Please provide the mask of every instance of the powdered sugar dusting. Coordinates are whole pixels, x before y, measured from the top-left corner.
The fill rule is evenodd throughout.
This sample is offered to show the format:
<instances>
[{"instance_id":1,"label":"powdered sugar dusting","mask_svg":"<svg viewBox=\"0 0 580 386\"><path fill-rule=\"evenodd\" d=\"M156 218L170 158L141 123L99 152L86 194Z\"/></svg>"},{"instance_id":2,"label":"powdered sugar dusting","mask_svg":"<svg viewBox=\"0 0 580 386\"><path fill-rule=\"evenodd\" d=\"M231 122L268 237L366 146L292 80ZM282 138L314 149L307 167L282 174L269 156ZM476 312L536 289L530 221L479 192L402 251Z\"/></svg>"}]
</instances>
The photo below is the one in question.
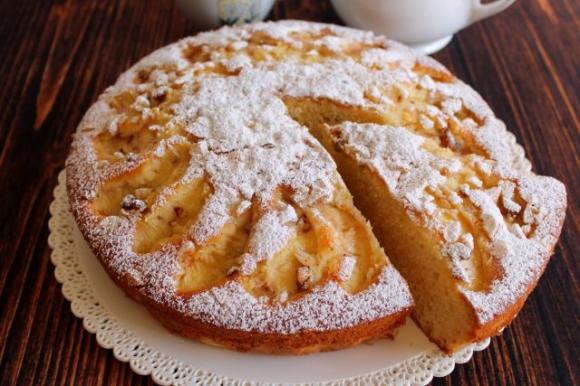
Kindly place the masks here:
<instances>
[{"instance_id":1,"label":"powdered sugar dusting","mask_svg":"<svg viewBox=\"0 0 580 386\"><path fill-rule=\"evenodd\" d=\"M341 281L346 281L350 279L356 265L356 258L352 256L348 255L346 255L341 262L340 268L338 274L338 276Z\"/></svg>"},{"instance_id":2,"label":"powdered sugar dusting","mask_svg":"<svg viewBox=\"0 0 580 386\"><path fill-rule=\"evenodd\" d=\"M259 261L266 260L272 257L278 251L284 247L293 233L293 228L288 224L294 224L297 220L296 212L293 207L289 205L285 205L283 209L277 212L271 211L264 215L260 219L255 225L253 232L248 243L248 252L242 258L241 272L245 275L251 274L255 269Z\"/></svg>"},{"instance_id":3,"label":"powdered sugar dusting","mask_svg":"<svg viewBox=\"0 0 580 386\"><path fill-rule=\"evenodd\" d=\"M458 192L477 208L481 231L485 232L487 241L479 247L482 254L498 262L503 272L486 289L473 290L459 283L458 287L473 304L480 323L484 324L503 312L526 292L531 284L539 277L550 255L560 229L566 202L565 189L561 183L551 178L538 176L513 169L509 172L500 164L512 161L509 155L494 160L496 167L488 173L499 178L498 187L485 189L480 178L467 177L468 184L461 185L458 191L449 193L449 200L457 205L463 201ZM451 271L455 277L469 285L477 274L477 263L470 260L475 248L473 234L466 232L459 221L449 220L443 209L433 204L434 196L429 192L441 190L449 179L447 170L457 170L453 159L439 157L425 148L425 138L401 127L346 122L330 130L340 149L376 171L388 187L391 193L405 205L412 219L441 235L441 248L444 255L448 256ZM500 199L505 210L516 216L521 210L524 224L520 226L501 212L498 203ZM466 157L475 169L474 159L480 164L487 162L480 156L472 155ZM530 214L526 216L525 208L513 201L517 190ZM458 106L447 106L450 113L457 111ZM525 235L524 229L530 231L533 227L536 231Z\"/></svg>"},{"instance_id":4,"label":"powdered sugar dusting","mask_svg":"<svg viewBox=\"0 0 580 386\"><path fill-rule=\"evenodd\" d=\"M214 288L188 300L180 298L177 306L182 312L220 326L231 328L264 332L277 331L287 333L294 333L305 330L323 331L350 327L363 322L377 319L405 309L412 303L411 295L406 286L400 285L402 278L392 266L385 266L377 281L364 291L354 295L349 294L335 282L329 282L326 286L313 288L312 292L298 300L274 306L263 303L245 291L239 282L231 281L222 286Z\"/></svg>"},{"instance_id":5,"label":"powdered sugar dusting","mask_svg":"<svg viewBox=\"0 0 580 386\"><path fill-rule=\"evenodd\" d=\"M131 250L139 210L100 219L92 213L91 203L104 182L138 167L145 160L118 154L117 161L99 160L93 146L94 138L104 132L114 136L124 118L108 104L112 98L129 89L137 94L133 108L147 120L155 110L153 100L162 100L174 90L179 90L179 97L166 113L170 116L164 127L153 125L148 130L162 133L164 129L183 130L151 146L153 157L163 158L175 143L189 143L191 159L179 183L189 183L203 176L213 189L187 233L188 248L203 244L220 232L233 215L242 213L254 203L261 208L244 254L240 258L242 276L250 274L260 262L269 259L287 243L298 219L292 205L271 205L281 185L290 191L289 200L302 208L332 200L335 187L340 181L333 161L307 130L290 118L283 100L284 96L328 99L339 103L380 110L386 109L394 103L383 95L383 91L401 84L421 83L422 87L454 99L438 114L453 113L461 106L468 106L485 125L471 125L475 139L490 153L493 165L480 164L506 174L513 164L523 171L529 166L515 140L503 141L505 129L474 91L457 81L445 84L433 81L412 71L416 63L447 73L437 62L426 58L416 58L410 50L385 38L347 28L302 22L263 23L199 34L154 52L120 77L116 84L105 92L87 113L79 127L67 165L68 185L72 209L84 235L113 274L123 277L151 299L203 321L224 327L251 331L291 333L309 329L321 331L351 326L407 309L413 304L404 281L391 265L385 265L376 282L359 293L349 294L333 281L314 288L304 296L288 301L288 293L272 305L249 294L237 278L193 296L184 297L177 294L175 281L182 269L178 263L179 247L166 243L157 251L138 255ZM341 129L353 154L361 161L377 169L391 190L413 210L437 215L438 207L422 192L428 187L437 187L457 165L451 160L440 160L422 149L425 139L402 128L373 125L345 124ZM323 63L273 60L253 61L244 53L253 34L261 32L299 49L300 43L293 37L296 32L317 32L329 32L314 45L336 53L353 41L372 45L359 59L328 57ZM533 176L527 180L513 177L519 193L528 204L524 211L534 229L533 239L545 248L553 244L558 227L545 209L543 189L560 198L549 209L560 210L564 197L560 186L550 180L540 187ZM503 280L487 295L466 292L466 296L479 307L482 322L510 301ZM448 229L447 236L456 246L448 253L462 260L473 250L473 240L459 229ZM203 47L208 52L221 47L231 48L236 54L227 58L215 53L215 60L192 62L184 53L190 46ZM338 276L347 281L357 261L345 257ZM524 229L511 226L510 230L520 235L514 248L529 242ZM513 194L507 188L502 198L511 210L516 210ZM489 232L503 240L507 238L504 223ZM157 205L173 193L168 187L159 194ZM138 85L137 79L144 70L149 80ZM470 199L481 206L488 205L472 193ZM219 63L229 74L214 72ZM519 287L525 276L511 280ZM491 210L488 215L494 222L497 214ZM510 258L506 258L506 271L511 268ZM499 243L494 250L504 251ZM423 122L435 122L425 116Z\"/></svg>"},{"instance_id":6,"label":"powdered sugar dusting","mask_svg":"<svg viewBox=\"0 0 580 386\"><path fill-rule=\"evenodd\" d=\"M350 326L407 309L413 303L404 281L391 266L385 266L377 282L358 294L351 295L332 281L291 302L284 300L270 306L249 294L236 279L194 296L182 297L176 294L175 279L182 271L177 259L182 250L170 244L163 244L160 250L138 255L131 248L143 201L131 194L125 197L125 206L138 209L125 211L123 216L109 216L100 220L90 214L89 206L101 183L138 167L143 160L125 161L124 154L119 153L118 162L98 161L92 145L94 138L105 129L110 136L116 136L122 117L109 107L109 99L127 89L136 89L138 94L131 107L146 120L154 115L151 98L163 98L175 85L180 88L181 97L170 109L172 116L165 126L154 125L150 128L156 132L183 127L184 132L159 141L151 153L160 159L175 151L172 146L192 140L189 165L179 183L188 183L204 177L212 187L212 193L203 206L189 232L190 241L185 241L182 248L192 249L217 235L234 213L254 201L262 208L251 233L245 253L240 258L240 274L250 274L259 262L271 258L292 236L298 218L291 205L272 206L273 196L280 185L291 188L291 200L304 208L331 199L338 179L333 161L303 127L290 118L280 96L323 97L344 103L365 104L364 92L370 83L366 68L353 61L329 61L328 65L288 63L254 63L242 52L251 33L262 30L289 42L292 31L323 28L317 25L282 23L276 26L257 25L238 29L225 28L218 32L201 34L155 52L120 77L119 81L104 94L83 120L67 163L73 210L85 235L108 267L134 285L150 298L207 322L235 329L289 333L306 329L323 330ZM191 63L181 56L184 49L189 43L212 46L233 46L239 53L228 59L215 55L216 59L229 71L239 71L238 76L194 76L193 72L205 68L214 68L214 63ZM393 83L406 74L402 72L375 74L374 82ZM347 39L327 37L319 46L338 51ZM336 33L374 41L373 35L337 28ZM161 206L173 193L173 187L160 191L154 206ZM140 71L146 71L149 83L134 85ZM341 78L335 86L336 75Z\"/></svg>"},{"instance_id":7,"label":"powdered sugar dusting","mask_svg":"<svg viewBox=\"0 0 580 386\"><path fill-rule=\"evenodd\" d=\"M529 220L529 224L535 224L537 230L529 237L525 237L510 230L496 204L489 195L482 191L468 189L466 192L470 200L481 209L482 217L489 219L488 224L485 228L490 237L489 252L500 264L504 274L492 283L489 291L482 292L478 291L463 290L464 295L475 305L480 324L489 321L513 304L514 299L524 295L533 281L537 280L546 265L560 230L563 217L563 204L566 200L565 191L561 183L549 177L526 175L516 180L520 191L527 201L527 207L536 208L534 218Z\"/></svg>"}]
</instances>

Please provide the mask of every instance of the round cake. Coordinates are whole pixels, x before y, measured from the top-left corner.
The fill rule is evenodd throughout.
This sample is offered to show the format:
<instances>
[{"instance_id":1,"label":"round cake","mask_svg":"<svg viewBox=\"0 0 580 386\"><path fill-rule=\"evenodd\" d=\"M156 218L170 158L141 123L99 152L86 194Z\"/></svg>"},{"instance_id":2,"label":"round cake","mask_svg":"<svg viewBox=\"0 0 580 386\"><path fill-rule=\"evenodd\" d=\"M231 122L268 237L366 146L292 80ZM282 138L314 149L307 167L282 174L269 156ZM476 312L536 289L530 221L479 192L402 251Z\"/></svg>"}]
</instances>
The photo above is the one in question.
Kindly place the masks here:
<instances>
[{"instance_id":1,"label":"round cake","mask_svg":"<svg viewBox=\"0 0 580 386\"><path fill-rule=\"evenodd\" d=\"M449 353L466 344L497 333L512 320L541 275L557 241L566 208L566 191L559 181L533 174L520 146L478 95L431 58L418 56L405 47L378 35L337 26L293 21L224 28L185 39L157 51L138 62L101 95L79 125L66 166L70 204L82 234L113 280L128 294L143 305L170 330L202 342L245 351L299 354L346 347L387 335L413 311L413 317L430 339Z\"/></svg>"}]
</instances>

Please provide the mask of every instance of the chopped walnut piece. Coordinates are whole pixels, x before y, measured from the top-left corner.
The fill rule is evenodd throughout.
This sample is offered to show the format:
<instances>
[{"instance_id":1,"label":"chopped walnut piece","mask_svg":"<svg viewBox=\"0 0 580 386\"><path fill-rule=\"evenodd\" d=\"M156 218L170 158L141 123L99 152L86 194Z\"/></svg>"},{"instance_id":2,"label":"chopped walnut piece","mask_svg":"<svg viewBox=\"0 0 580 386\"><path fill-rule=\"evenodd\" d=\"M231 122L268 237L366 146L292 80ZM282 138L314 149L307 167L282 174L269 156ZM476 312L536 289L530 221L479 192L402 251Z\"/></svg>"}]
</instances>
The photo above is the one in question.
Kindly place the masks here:
<instances>
[{"instance_id":1,"label":"chopped walnut piece","mask_svg":"<svg viewBox=\"0 0 580 386\"><path fill-rule=\"evenodd\" d=\"M138 199L133 195L131 194L127 194L123 199L121 203L121 208L128 211L132 211L135 210L139 212L143 212L147 207L146 203L142 200Z\"/></svg>"}]
</instances>

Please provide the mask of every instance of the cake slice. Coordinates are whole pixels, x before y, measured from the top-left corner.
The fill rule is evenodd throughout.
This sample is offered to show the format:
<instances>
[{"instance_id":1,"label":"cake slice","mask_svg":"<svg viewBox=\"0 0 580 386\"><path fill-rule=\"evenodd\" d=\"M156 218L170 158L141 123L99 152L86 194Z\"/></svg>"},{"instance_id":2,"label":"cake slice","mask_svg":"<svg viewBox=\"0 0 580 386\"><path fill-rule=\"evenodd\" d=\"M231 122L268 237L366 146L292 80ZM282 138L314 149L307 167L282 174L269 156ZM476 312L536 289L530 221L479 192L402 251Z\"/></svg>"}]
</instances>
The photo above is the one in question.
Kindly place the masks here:
<instances>
[{"instance_id":1,"label":"cake slice","mask_svg":"<svg viewBox=\"0 0 580 386\"><path fill-rule=\"evenodd\" d=\"M293 116L307 125L335 160L357 206L371 223L375 234L393 263L409 284L415 303L413 318L430 339L446 352L452 352L468 344L499 333L516 315L543 272L556 243L565 216L566 194L563 184L553 178L534 175L515 140L484 104L468 104L478 100L467 86L456 81L444 91L465 97L454 99L442 92L434 91L428 97L410 86L406 95L408 109L398 107L384 112L372 112L347 106L303 100L288 103ZM438 109L452 102L456 107Z\"/></svg>"}]
</instances>

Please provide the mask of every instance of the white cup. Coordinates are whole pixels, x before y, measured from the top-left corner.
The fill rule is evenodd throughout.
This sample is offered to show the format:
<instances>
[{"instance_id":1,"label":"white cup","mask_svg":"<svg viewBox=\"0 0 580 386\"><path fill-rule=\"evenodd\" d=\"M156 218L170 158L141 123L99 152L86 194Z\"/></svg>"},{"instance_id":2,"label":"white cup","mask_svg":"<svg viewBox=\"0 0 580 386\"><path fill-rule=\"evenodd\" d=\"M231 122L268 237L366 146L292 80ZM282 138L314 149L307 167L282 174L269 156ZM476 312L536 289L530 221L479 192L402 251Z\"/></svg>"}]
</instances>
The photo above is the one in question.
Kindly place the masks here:
<instances>
[{"instance_id":1,"label":"white cup","mask_svg":"<svg viewBox=\"0 0 580 386\"><path fill-rule=\"evenodd\" d=\"M215 28L225 24L230 25L248 23L262 20L267 16L271 9L275 0L176 0L177 3L187 16L199 29L206 29Z\"/></svg>"},{"instance_id":2,"label":"white cup","mask_svg":"<svg viewBox=\"0 0 580 386\"><path fill-rule=\"evenodd\" d=\"M497 0L483 5L480 0L331 0L333 6L337 13L345 22L353 27L370 30L406 44L425 54L436 52L448 44L454 33L468 26L473 23L501 12L512 4L516 0Z\"/></svg>"}]
</instances>

